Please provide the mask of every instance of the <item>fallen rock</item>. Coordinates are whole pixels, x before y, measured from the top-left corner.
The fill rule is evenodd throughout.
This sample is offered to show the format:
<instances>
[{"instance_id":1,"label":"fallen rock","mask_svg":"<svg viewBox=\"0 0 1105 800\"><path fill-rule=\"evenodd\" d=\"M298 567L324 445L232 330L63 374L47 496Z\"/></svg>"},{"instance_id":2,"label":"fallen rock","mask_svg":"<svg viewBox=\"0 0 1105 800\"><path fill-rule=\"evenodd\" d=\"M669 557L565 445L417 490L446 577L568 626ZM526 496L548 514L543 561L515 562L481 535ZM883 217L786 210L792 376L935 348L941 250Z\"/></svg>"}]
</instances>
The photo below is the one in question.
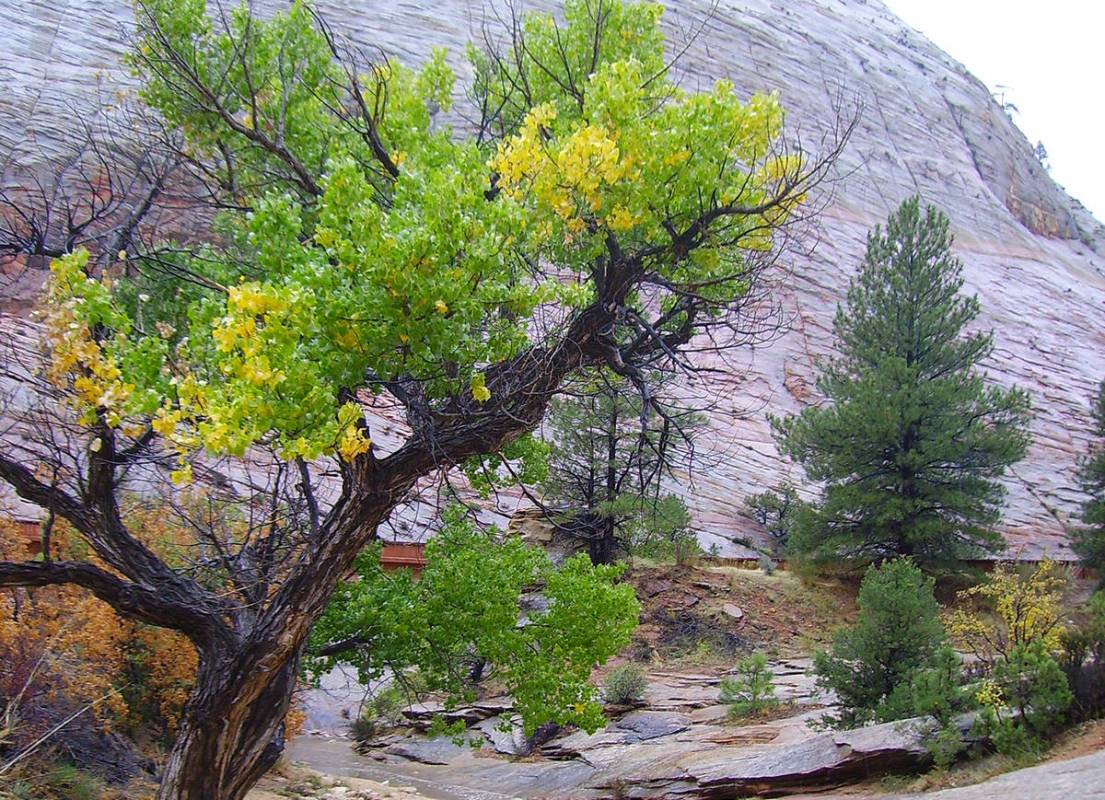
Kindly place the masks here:
<instances>
[{"instance_id":1,"label":"fallen rock","mask_svg":"<svg viewBox=\"0 0 1105 800\"><path fill-rule=\"evenodd\" d=\"M638 591L647 597L652 597L670 590L675 586L674 582L670 580L661 578L647 578L639 582Z\"/></svg>"},{"instance_id":2,"label":"fallen rock","mask_svg":"<svg viewBox=\"0 0 1105 800\"><path fill-rule=\"evenodd\" d=\"M734 604L726 603L722 608L722 613L736 621L741 621L745 617L743 610Z\"/></svg>"},{"instance_id":3,"label":"fallen rock","mask_svg":"<svg viewBox=\"0 0 1105 800\"><path fill-rule=\"evenodd\" d=\"M529 756L533 749L533 743L524 733L520 717L511 717L508 721L501 717L493 717L476 724L475 729L481 732L495 751L501 754L513 756Z\"/></svg>"}]
</instances>

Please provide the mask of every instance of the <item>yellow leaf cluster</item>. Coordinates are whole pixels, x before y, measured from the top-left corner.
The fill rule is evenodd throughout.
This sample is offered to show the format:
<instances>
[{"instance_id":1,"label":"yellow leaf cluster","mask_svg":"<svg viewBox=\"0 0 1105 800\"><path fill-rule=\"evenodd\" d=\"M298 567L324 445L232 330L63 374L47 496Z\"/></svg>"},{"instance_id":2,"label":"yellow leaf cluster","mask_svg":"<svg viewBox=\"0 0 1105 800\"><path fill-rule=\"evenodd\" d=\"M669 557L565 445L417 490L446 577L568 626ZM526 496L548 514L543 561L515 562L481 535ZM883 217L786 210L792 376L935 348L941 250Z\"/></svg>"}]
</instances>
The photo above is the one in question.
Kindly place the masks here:
<instances>
[{"instance_id":1,"label":"yellow leaf cluster","mask_svg":"<svg viewBox=\"0 0 1105 800\"><path fill-rule=\"evenodd\" d=\"M84 269L89 254L83 251L52 262L43 320L50 357L46 370L48 379L57 387L65 390L72 407L85 419L99 410L108 413L112 425L121 422L121 407L134 391L134 385L125 381L115 360L104 351L82 313L82 307L87 301L81 289L94 287L98 282L86 275Z\"/></svg>"},{"instance_id":2,"label":"yellow leaf cluster","mask_svg":"<svg viewBox=\"0 0 1105 800\"><path fill-rule=\"evenodd\" d=\"M1055 563L1044 559L1028 574L1006 564L999 565L985 582L957 593L957 607L945 616L945 624L950 636L987 664L997 657L1006 657L1016 647L1041 641L1048 650L1058 650L1063 629L1061 622L1063 588L1067 577Z\"/></svg>"},{"instance_id":3,"label":"yellow leaf cluster","mask_svg":"<svg viewBox=\"0 0 1105 800\"><path fill-rule=\"evenodd\" d=\"M560 139L552 139L547 127L556 119L556 110L549 104L534 106L526 117L518 133L500 145L489 166L498 176L499 186L506 196L521 203L530 195L559 218L573 235L580 233L587 226L583 215L600 211L605 203L604 194L609 188L635 176L632 158L624 157L618 144L616 131L599 124L582 125ZM614 208L608 221L613 230L626 231L637 222L625 207Z\"/></svg>"},{"instance_id":4,"label":"yellow leaf cluster","mask_svg":"<svg viewBox=\"0 0 1105 800\"><path fill-rule=\"evenodd\" d=\"M473 375L470 383L472 396L478 403L484 403L492 398L491 392L486 385L486 376L482 373L477 373Z\"/></svg>"}]
</instances>

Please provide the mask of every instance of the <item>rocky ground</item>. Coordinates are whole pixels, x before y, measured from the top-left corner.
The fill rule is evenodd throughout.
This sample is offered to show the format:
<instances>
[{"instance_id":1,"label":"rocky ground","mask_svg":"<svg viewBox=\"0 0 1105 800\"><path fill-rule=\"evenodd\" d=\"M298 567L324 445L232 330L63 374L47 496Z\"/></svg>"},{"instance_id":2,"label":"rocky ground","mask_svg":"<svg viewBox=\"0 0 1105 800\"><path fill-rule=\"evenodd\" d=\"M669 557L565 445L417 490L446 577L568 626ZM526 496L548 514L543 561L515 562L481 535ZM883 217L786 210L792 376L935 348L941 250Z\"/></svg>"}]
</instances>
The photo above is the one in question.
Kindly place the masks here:
<instances>
[{"instance_id":1,"label":"rocky ground","mask_svg":"<svg viewBox=\"0 0 1105 800\"><path fill-rule=\"evenodd\" d=\"M519 735L500 732L498 723L510 718L509 700L496 698L454 711L450 717L468 719L470 744L459 745L447 739L428 739L418 732L438 709L429 703L408 710L411 727L379 737L357 754L352 741L338 736L302 736L289 747L288 761L337 776L342 786L328 785L334 778L308 783L277 777L277 794L256 793L250 800L274 800L275 796L317 800L505 800L509 798L694 798L773 797L975 800L1005 796L1038 800L1105 797L1105 723L1088 726L1054 749L1052 762L983 780L1003 764L983 762L932 778L881 780L879 776L918 773L927 768L925 741L933 728L922 722L893 723L846 732L818 732L806 724L821 713L808 671L809 661L791 660L774 662L779 697L787 705L776 720L733 722L716 701L718 676L705 673L652 671L645 707L622 714L592 736L576 730L530 750ZM939 789L925 794L915 791L923 787ZM956 785L981 780L974 786Z\"/></svg>"},{"instance_id":2,"label":"rocky ground","mask_svg":"<svg viewBox=\"0 0 1105 800\"><path fill-rule=\"evenodd\" d=\"M462 745L446 738L426 738L422 732L443 708L430 702L413 706L405 712L410 725L371 739L356 755L350 742L337 737L305 736L293 744L288 755L313 767L340 774L421 784L444 798L561 797L716 797L783 792L812 786L828 788L881 772L919 767L928 757L923 738L932 731L926 724L889 725L842 733L817 732L808 723L819 716L821 708L806 659L773 661L778 696L783 705L776 720L729 721L726 707L718 703L719 672L652 670L643 707L621 713L598 733L568 732L532 748L522 735L507 698L495 697L445 713L446 720L464 719L469 726L468 743Z\"/></svg>"},{"instance_id":3,"label":"rocky ground","mask_svg":"<svg viewBox=\"0 0 1105 800\"><path fill-rule=\"evenodd\" d=\"M384 732L355 750L346 735L350 718L357 716L364 691L348 673L336 672L305 699L308 734L291 743L289 759L328 774L375 782L376 786L403 786L436 800L503 800L507 798L697 798L795 795L841 791L843 797L906 796L912 791L953 787L956 782L879 784L880 776L922 773L930 762L925 740L933 732L927 722L896 723L846 732L824 732L809 725L822 715L827 698L817 695L808 654L829 639L835 626L853 617L854 587L828 582L808 586L792 575L707 565L683 569L638 564L628 575L642 603L642 624L626 655L648 665L648 686L641 707L611 709L609 725L594 734L567 730L535 746L523 736L509 698L490 692L474 704L446 711L439 703L423 702L406 709L404 725ZM740 656L751 651L768 653L781 706L769 719L734 721L718 701L720 681ZM464 720L467 742L425 736L432 719L440 714L448 721ZM981 782L998 770L981 767L954 775L957 782ZM1105 777L1105 764L1092 760L1069 768ZM1082 757L1105 746L1105 734L1099 743L1062 755Z\"/></svg>"}]
</instances>

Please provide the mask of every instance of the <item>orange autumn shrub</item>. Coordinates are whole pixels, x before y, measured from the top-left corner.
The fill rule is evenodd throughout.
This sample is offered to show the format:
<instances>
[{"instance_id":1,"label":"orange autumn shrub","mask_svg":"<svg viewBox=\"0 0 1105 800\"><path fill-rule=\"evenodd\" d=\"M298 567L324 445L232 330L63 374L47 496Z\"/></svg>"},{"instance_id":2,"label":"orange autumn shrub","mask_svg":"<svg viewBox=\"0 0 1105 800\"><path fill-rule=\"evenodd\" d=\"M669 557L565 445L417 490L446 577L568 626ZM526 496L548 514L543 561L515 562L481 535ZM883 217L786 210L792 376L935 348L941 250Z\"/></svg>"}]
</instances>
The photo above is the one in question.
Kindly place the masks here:
<instances>
[{"instance_id":1,"label":"orange autumn shrub","mask_svg":"<svg viewBox=\"0 0 1105 800\"><path fill-rule=\"evenodd\" d=\"M167 737L174 731L196 671L196 654L190 642L178 633L135 623L117 615L112 608L76 586L0 589L0 711L6 723L7 741L0 738L0 748L30 741L81 708L103 729L150 727ZM27 560L34 557L26 530L10 520L0 519L0 560ZM64 524L55 524L51 539L51 557L64 558L71 549L79 549Z\"/></svg>"},{"instance_id":2,"label":"orange autumn shrub","mask_svg":"<svg viewBox=\"0 0 1105 800\"><path fill-rule=\"evenodd\" d=\"M29 589L0 589L0 752L10 745L32 740L68 715L84 707L102 730L119 730L136 738L151 738L167 745L176 733L198 668L198 658L192 643L179 632L138 623L119 615L108 605L77 586L58 586ZM195 535L154 503L137 502L125 511L139 539L169 563L183 563L195 549ZM39 534L0 516L0 560L35 559ZM56 521L50 536L51 558L84 558L106 569L65 523ZM302 729L305 715L294 702L286 721L286 735L293 736ZM237 533L233 513L217 509L227 536ZM202 496L184 499L193 505L204 502Z\"/></svg>"}]
</instances>

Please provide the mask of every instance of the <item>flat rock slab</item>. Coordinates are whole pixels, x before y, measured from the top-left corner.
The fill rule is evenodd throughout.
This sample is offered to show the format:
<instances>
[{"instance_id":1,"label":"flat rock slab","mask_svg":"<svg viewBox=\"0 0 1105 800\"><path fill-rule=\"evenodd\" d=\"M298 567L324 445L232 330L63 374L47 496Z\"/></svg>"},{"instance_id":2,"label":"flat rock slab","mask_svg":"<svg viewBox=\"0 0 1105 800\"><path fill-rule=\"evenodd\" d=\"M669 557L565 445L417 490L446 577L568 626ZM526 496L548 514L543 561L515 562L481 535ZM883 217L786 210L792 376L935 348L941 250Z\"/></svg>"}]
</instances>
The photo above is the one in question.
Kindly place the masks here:
<instances>
[{"instance_id":1,"label":"flat rock slab","mask_svg":"<svg viewBox=\"0 0 1105 800\"><path fill-rule=\"evenodd\" d=\"M1062 761L1051 762L1001 775L973 786L956 788L918 795L902 795L899 800L916 798L926 800L993 800L997 798L1036 800L1105 800L1105 750L1088 755Z\"/></svg>"},{"instance_id":2,"label":"flat rock slab","mask_svg":"<svg viewBox=\"0 0 1105 800\"><path fill-rule=\"evenodd\" d=\"M465 748L457 744L448 738L436 738L434 739L409 739L386 747L383 752L389 755L416 762L433 765L445 765L456 759L465 752Z\"/></svg>"},{"instance_id":3,"label":"flat rock slab","mask_svg":"<svg viewBox=\"0 0 1105 800\"><path fill-rule=\"evenodd\" d=\"M650 711L640 711L627 714L615 723L615 728L630 733L630 740L643 741L671 735L686 730L690 724L690 719L685 715L681 714Z\"/></svg>"},{"instance_id":4,"label":"flat rock slab","mask_svg":"<svg viewBox=\"0 0 1105 800\"><path fill-rule=\"evenodd\" d=\"M908 720L849 731L819 734L795 743L764 746L722 746L702 752L678 755L676 749L671 759L654 758L646 763L615 763L590 784L595 788L612 789L619 786L629 798L730 798L736 796L774 796L815 786L833 787L862 777L919 767L932 759L924 743L934 730L934 723L922 720Z\"/></svg>"}]
</instances>

